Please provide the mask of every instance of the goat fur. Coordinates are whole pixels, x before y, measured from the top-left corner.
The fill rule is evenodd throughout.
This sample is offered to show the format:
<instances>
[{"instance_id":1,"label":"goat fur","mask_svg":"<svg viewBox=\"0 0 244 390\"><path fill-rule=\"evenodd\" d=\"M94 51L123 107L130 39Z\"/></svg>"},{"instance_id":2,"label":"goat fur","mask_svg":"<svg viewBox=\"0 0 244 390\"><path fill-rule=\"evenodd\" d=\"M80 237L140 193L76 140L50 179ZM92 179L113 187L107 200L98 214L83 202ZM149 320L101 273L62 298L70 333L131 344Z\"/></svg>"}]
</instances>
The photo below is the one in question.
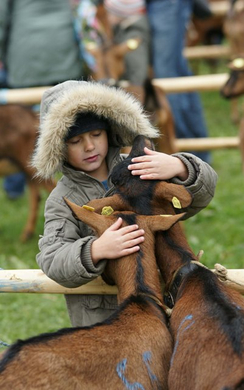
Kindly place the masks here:
<instances>
[{"instance_id":1,"label":"goat fur","mask_svg":"<svg viewBox=\"0 0 244 390\"><path fill-rule=\"evenodd\" d=\"M106 276L118 285L119 292L118 297L121 304L116 313L103 323L85 328L75 328L63 329L54 333L45 334L22 341L18 341L5 352L0 364L0 386L1 390L13 389L17 390L36 389L85 389L100 390L133 388L150 389L168 389L167 382L170 358L172 353L172 341L167 325L161 291L161 286L154 253L154 232L159 229L166 229L181 218L182 214L170 217L158 216L139 216L134 213L115 213L110 216L100 215L75 205L65 200L79 219L88 224L100 235L107 228L120 216L125 224L136 223L145 230L145 242L141 244L141 250L137 253L120 259L107 261Z\"/></svg>"},{"instance_id":2,"label":"goat fur","mask_svg":"<svg viewBox=\"0 0 244 390\"><path fill-rule=\"evenodd\" d=\"M229 64L230 72L229 78L221 89L220 94L225 98L235 102L236 98L244 94L244 59L243 55L235 59ZM242 170L244 173L244 118L242 117L239 124L239 130L240 148L242 160ZM236 61L241 59L242 66L239 66L240 60L238 66L236 66ZM239 123L239 117L237 121Z\"/></svg>"},{"instance_id":3,"label":"goat fur","mask_svg":"<svg viewBox=\"0 0 244 390\"><path fill-rule=\"evenodd\" d=\"M22 241L26 241L33 236L36 224L40 199L40 190L42 186L47 192L51 192L55 185L54 180L41 180L35 178L35 171L30 165L30 159L33 152L37 136L38 116L28 107L17 104L7 104L5 105L0 105L0 176L5 176L12 173L20 171L24 172L26 174L27 182L29 189L29 212L27 221L22 233L21 238Z\"/></svg>"},{"instance_id":4,"label":"goat fur","mask_svg":"<svg viewBox=\"0 0 244 390\"><path fill-rule=\"evenodd\" d=\"M170 329L174 343L174 348L170 366L168 386L170 390L200 390L224 389L239 390L244 389L244 301L241 295L219 281L216 275L210 270L200 264L188 243L180 224L176 223L169 230L158 232L156 236L156 257L165 285L165 301L173 306L173 310L170 320ZM113 198L103 198L102 207L106 206L106 202L113 207L119 205L120 209L133 209L140 214L174 214L178 211L174 207L171 201L174 195L181 201L182 210L191 204L191 197L184 187L165 182L141 180L136 176L132 176L127 168L131 162L131 158L143 154L143 148L151 143L139 135L134 142L131 153L127 160L116 167L112 177L116 187L116 193ZM95 201L90 201L89 206L96 206ZM171 301L171 292L175 294L175 299Z\"/></svg>"}]
</instances>

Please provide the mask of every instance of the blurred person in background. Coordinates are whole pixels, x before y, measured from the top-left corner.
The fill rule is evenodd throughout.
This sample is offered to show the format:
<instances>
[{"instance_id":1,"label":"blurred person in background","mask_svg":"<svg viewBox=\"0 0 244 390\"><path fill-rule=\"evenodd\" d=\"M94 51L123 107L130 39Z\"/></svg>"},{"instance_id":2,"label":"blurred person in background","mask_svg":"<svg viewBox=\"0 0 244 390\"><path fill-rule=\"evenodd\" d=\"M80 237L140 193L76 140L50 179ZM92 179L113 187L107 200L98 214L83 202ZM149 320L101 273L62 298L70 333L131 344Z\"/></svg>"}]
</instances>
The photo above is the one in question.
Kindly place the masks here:
<instances>
[{"instance_id":1,"label":"blurred person in background","mask_svg":"<svg viewBox=\"0 0 244 390\"><path fill-rule=\"evenodd\" d=\"M69 79L81 79L83 74L83 66L78 43L75 37L71 8L68 0L0 0L0 61L2 64L2 74L6 73L6 81L5 85L9 88L23 88L54 85ZM6 177L4 183L4 188L9 198L14 199L22 195L24 191L25 183L25 176L21 173Z\"/></svg>"},{"instance_id":2,"label":"blurred person in background","mask_svg":"<svg viewBox=\"0 0 244 390\"><path fill-rule=\"evenodd\" d=\"M80 42L80 49L82 58L84 58L88 72L97 80L105 80L111 78L111 74L102 71L100 63L100 70L98 57L100 49L106 57L107 50L114 45L118 45L126 41L130 40L131 45L136 45L136 47L129 47L128 51L122 61L124 60L124 72L114 81L125 80L134 85L139 86L143 86L148 77L150 46L150 30L147 18L145 0L70 0L73 12L75 29L78 41ZM88 47L96 47L98 51L89 51ZM140 40L139 44L134 39ZM105 62L101 61L106 68Z\"/></svg>"},{"instance_id":3,"label":"blurred person in background","mask_svg":"<svg viewBox=\"0 0 244 390\"><path fill-rule=\"evenodd\" d=\"M186 29L191 17L195 0L146 0L147 10L147 14L151 30L152 61L154 76L156 78L169 78L189 76L192 75L186 59L183 55L183 50L185 46ZM189 93L176 93L167 95L173 114L177 138L192 138L207 137L208 135L199 94L195 92ZM209 152L191 152L207 162L210 163L210 156Z\"/></svg>"},{"instance_id":4,"label":"blurred person in background","mask_svg":"<svg viewBox=\"0 0 244 390\"><path fill-rule=\"evenodd\" d=\"M113 43L119 44L130 39L140 38L140 42L138 46L135 50L130 51L126 54L124 59L125 63L125 72L122 76L122 79L129 81L131 84L136 85L143 86L148 77L150 53L150 31L149 24L147 19L145 1L143 0L104 0L104 6L107 12L108 18L113 34Z\"/></svg>"}]
</instances>

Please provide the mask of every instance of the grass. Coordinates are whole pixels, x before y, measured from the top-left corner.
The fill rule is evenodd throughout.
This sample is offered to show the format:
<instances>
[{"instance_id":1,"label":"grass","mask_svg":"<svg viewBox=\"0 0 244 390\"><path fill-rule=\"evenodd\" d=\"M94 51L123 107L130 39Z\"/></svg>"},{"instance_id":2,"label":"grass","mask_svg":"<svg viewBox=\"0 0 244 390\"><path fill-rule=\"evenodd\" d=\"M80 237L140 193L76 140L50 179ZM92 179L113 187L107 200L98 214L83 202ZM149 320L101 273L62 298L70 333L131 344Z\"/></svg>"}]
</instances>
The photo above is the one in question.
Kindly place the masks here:
<instances>
[{"instance_id":1,"label":"grass","mask_svg":"<svg viewBox=\"0 0 244 390\"><path fill-rule=\"evenodd\" d=\"M185 222L184 226L190 243L195 253L202 249L204 250L203 263L212 268L218 262L229 268L243 268L244 264L243 218L244 214L244 203L243 199L244 187L244 178L241 169L241 159L239 150L221 150L212 152L212 165L219 177L216 193L214 199L208 207L197 215ZM9 344L18 338L25 338L43 332L52 331L62 327L70 325L63 296L47 294L22 294L2 293L0 301L0 314L1 318L0 339ZM46 195L44 192L40 209L38 223L35 236L27 243L23 244L18 240L27 215L27 194L22 198L15 201L8 200L2 189L2 181L0 181L0 267L6 269L19 269L38 268L35 259L38 249L37 243L39 234L42 234L44 220L43 214ZM210 136L236 136L238 132L238 127L232 124L230 118L230 102L221 98L218 92L205 92L201 94L205 114ZM212 73L205 67L200 69L201 73ZM227 68L219 69L219 73L226 72Z\"/></svg>"},{"instance_id":2,"label":"grass","mask_svg":"<svg viewBox=\"0 0 244 390\"><path fill-rule=\"evenodd\" d=\"M242 231L243 217L244 207L242 194L244 190L244 178L241 169L241 156L239 150L234 149L213 151L212 154L212 165L218 174L218 182L214 199L206 209L186 222L186 228L189 241L196 253L199 249L203 249L205 253L203 261L207 266L212 267L218 262L229 268L243 268L244 264L244 257L243 253L244 245ZM221 136L236 136L238 133L238 127L232 124L230 118L230 102L220 97L218 92L206 92L201 94L210 136L216 137Z\"/></svg>"},{"instance_id":3,"label":"grass","mask_svg":"<svg viewBox=\"0 0 244 390\"><path fill-rule=\"evenodd\" d=\"M0 301L0 314L1 318L0 339L6 343L10 343L19 338L25 338L43 332L53 331L66 326L70 326L65 303L63 295L55 294L24 294L2 293ZM31 240L23 244L19 240L23 225L26 220L27 214L28 192L22 198L15 201L8 200L2 189L2 179L0 182L0 211L1 215L0 224L0 267L4 269L29 269L38 268L35 258L38 251L38 235L42 234L44 219L44 202L47 194L43 191L38 223L35 235Z\"/></svg>"}]
</instances>

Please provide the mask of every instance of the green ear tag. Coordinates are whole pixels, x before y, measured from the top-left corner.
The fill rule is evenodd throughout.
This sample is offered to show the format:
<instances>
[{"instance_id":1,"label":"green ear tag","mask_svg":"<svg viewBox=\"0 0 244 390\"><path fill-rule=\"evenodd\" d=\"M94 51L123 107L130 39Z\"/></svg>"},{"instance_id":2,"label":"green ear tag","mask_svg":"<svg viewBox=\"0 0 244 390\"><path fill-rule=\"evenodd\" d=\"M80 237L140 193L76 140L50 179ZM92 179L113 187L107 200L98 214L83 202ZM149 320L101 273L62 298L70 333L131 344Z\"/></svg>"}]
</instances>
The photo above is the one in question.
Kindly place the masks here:
<instances>
[{"instance_id":1,"label":"green ear tag","mask_svg":"<svg viewBox=\"0 0 244 390\"><path fill-rule=\"evenodd\" d=\"M182 208L181 204L178 198L174 196L172 199L172 203L175 208L180 209Z\"/></svg>"},{"instance_id":2,"label":"green ear tag","mask_svg":"<svg viewBox=\"0 0 244 390\"><path fill-rule=\"evenodd\" d=\"M101 215L111 215L114 211L112 207L110 206L107 206L103 207L103 208L101 212Z\"/></svg>"}]
</instances>

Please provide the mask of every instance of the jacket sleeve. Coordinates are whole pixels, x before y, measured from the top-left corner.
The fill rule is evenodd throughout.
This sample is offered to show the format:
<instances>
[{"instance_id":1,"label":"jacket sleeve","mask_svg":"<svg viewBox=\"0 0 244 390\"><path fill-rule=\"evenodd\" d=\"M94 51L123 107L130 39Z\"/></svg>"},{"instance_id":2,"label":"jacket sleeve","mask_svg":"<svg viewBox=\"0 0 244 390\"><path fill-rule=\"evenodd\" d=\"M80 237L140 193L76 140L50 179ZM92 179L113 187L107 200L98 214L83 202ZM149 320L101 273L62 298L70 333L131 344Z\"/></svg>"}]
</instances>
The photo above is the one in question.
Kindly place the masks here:
<instances>
[{"instance_id":1,"label":"jacket sleeve","mask_svg":"<svg viewBox=\"0 0 244 390\"><path fill-rule=\"evenodd\" d=\"M37 256L37 262L40 267L47 276L65 287L72 288L85 284L94 279L102 273L106 265L106 261L100 261L95 267L92 261L90 251L91 244L95 238L92 234L92 230L74 217L71 211L64 201L53 197L47 199L45 207L45 218L44 235L40 237L39 244L39 248L40 252Z\"/></svg>"},{"instance_id":2,"label":"jacket sleeve","mask_svg":"<svg viewBox=\"0 0 244 390\"><path fill-rule=\"evenodd\" d=\"M212 167L208 164L199 158L192 154L188 153L177 153L173 155L180 158L187 167L189 175L186 181L182 181L178 178L173 178L172 182L176 184L182 184L192 193L193 199L191 206L187 210L185 218L186 219L196 214L208 205L213 198L218 178L216 173Z\"/></svg>"}]
</instances>

